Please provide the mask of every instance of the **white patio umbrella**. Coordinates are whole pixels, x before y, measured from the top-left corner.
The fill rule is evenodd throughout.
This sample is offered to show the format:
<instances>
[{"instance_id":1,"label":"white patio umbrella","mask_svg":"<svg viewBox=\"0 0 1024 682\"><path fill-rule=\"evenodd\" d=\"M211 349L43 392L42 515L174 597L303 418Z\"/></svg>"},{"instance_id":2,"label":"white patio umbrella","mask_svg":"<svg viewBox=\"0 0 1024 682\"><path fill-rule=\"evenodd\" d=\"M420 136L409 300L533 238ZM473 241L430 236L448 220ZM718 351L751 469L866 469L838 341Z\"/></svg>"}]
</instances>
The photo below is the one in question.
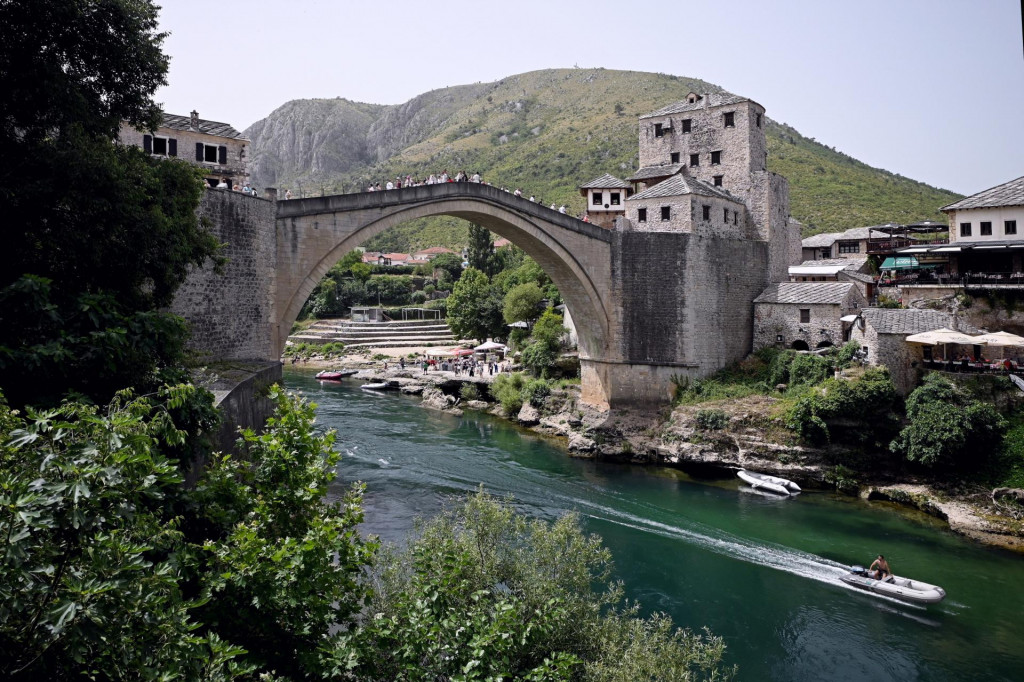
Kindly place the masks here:
<instances>
[{"instance_id":1,"label":"white patio umbrella","mask_svg":"<svg viewBox=\"0 0 1024 682\"><path fill-rule=\"evenodd\" d=\"M506 346L502 344L492 341L488 341L484 343L475 347L473 350L479 352L485 352L495 350L506 350Z\"/></svg>"},{"instance_id":2,"label":"white patio umbrella","mask_svg":"<svg viewBox=\"0 0 1024 682\"><path fill-rule=\"evenodd\" d=\"M936 330L910 335L905 338L906 342L932 346L949 344L970 345L985 345L983 341L979 342L977 337L973 337L969 335L946 328L942 328Z\"/></svg>"},{"instance_id":3,"label":"white patio umbrella","mask_svg":"<svg viewBox=\"0 0 1024 682\"><path fill-rule=\"evenodd\" d=\"M1024 347L1024 337L1003 331L998 332L986 334L974 337L974 343L982 343L989 346L1014 347Z\"/></svg>"}]
</instances>

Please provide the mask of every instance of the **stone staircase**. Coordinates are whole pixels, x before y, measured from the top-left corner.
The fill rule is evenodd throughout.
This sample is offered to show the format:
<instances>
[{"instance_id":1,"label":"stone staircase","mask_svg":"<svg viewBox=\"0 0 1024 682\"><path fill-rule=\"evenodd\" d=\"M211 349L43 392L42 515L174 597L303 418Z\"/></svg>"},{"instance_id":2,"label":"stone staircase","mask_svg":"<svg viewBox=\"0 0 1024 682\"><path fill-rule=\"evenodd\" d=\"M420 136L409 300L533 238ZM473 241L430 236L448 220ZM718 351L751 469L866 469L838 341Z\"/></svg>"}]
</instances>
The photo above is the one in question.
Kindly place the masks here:
<instances>
[{"instance_id":1,"label":"stone staircase","mask_svg":"<svg viewBox=\"0 0 1024 682\"><path fill-rule=\"evenodd\" d=\"M440 346L454 346L458 341L444 320L425 320L374 322L352 322L345 319L324 319L316 322L304 331L289 336L288 340L295 344L303 343L320 344L339 342L350 348L390 348Z\"/></svg>"}]
</instances>

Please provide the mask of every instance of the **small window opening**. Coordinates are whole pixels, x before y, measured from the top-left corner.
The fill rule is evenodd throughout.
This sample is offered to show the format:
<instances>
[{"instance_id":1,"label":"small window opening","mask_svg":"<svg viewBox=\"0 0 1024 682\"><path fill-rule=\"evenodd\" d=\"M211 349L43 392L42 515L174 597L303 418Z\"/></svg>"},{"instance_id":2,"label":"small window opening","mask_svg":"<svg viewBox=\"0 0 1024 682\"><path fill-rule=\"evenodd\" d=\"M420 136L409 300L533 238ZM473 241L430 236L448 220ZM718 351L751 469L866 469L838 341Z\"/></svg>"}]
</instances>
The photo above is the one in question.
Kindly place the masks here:
<instances>
[{"instance_id":1,"label":"small window opening","mask_svg":"<svg viewBox=\"0 0 1024 682\"><path fill-rule=\"evenodd\" d=\"M682 123L682 133L690 133L692 129L692 119L684 119L680 122Z\"/></svg>"},{"instance_id":2,"label":"small window opening","mask_svg":"<svg viewBox=\"0 0 1024 682\"><path fill-rule=\"evenodd\" d=\"M168 139L161 137L154 137L152 141L152 155L161 155L166 156L168 153Z\"/></svg>"},{"instance_id":3,"label":"small window opening","mask_svg":"<svg viewBox=\"0 0 1024 682\"><path fill-rule=\"evenodd\" d=\"M674 152L670 154L670 163L674 164L678 164L680 160L680 153L678 152Z\"/></svg>"},{"instance_id":4,"label":"small window opening","mask_svg":"<svg viewBox=\"0 0 1024 682\"><path fill-rule=\"evenodd\" d=\"M965 237L972 236L972 224L969 222L961 222L960 225L960 236Z\"/></svg>"},{"instance_id":5,"label":"small window opening","mask_svg":"<svg viewBox=\"0 0 1024 682\"><path fill-rule=\"evenodd\" d=\"M721 163L721 159L722 151L711 151L711 165L718 165Z\"/></svg>"},{"instance_id":6,"label":"small window opening","mask_svg":"<svg viewBox=\"0 0 1024 682\"><path fill-rule=\"evenodd\" d=\"M661 123L656 123L654 126L654 133L655 137L662 137L664 133L663 126Z\"/></svg>"},{"instance_id":7,"label":"small window opening","mask_svg":"<svg viewBox=\"0 0 1024 682\"><path fill-rule=\"evenodd\" d=\"M729 128L735 127L734 112L728 112L724 114L724 127Z\"/></svg>"},{"instance_id":8,"label":"small window opening","mask_svg":"<svg viewBox=\"0 0 1024 682\"><path fill-rule=\"evenodd\" d=\"M593 192L593 202L591 202L595 205L601 205L603 202L603 192Z\"/></svg>"},{"instance_id":9,"label":"small window opening","mask_svg":"<svg viewBox=\"0 0 1024 682\"><path fill-rule=\"evenodd\" d=\"M1004 223L1004 234L1009 235L1013 235L1017 234L1017 227L1016 220L1006 220Z\"/></svg>"},{"instance_id":10,"label":"small window opening","mask_svg":"<svg viewBox=\"0 0 1024 682\"><path fill-rule=\"evenodd\" d=\"M614 193L610 193L610 204L616 206L620 205L620 193L616 193L612 192Z\"/></svg>"},{"instance_id":11,"label":"small window opening","mask_svg":"<svg viewBox=\"0 0 1024 682\"><path fill-rule=\"evenodd\" d=\"M637 221L641 223L647 222L647 208L638 208Z\"/></svg>"},{"instance_id":12,"label":"small window opening","mask_svg":"<svg viewBox=\"0 0 1024 682\"><path fill-rule=\"evenodd\" d=\"M755 120L756 118L756 126L759 128L763 127L762 126L762 114L760 113L756 113Z\"/></svg>"},{"instance_id":13,"label":"small window opening","mask_svg":"<svg viewBox=\"0 0 1024 682\"><path fill-rule=\"evenodd\" d=\"M723 182L724 176L722 175L713 176L713 186L719 187L723 186Z\"/></svg>"},{"instance_id":14,"label":"small window opening","mask_svg":"<svg viewBox=\"0 0 1024 682\"><path fill-rule=\"evenodd\" d=\"M992 236L992 223L989 221L981 221L980 224L980 236Z\"/></svg>"},{"instance_id":15,"label":"small window opening","mask_svg":"<svg viewBox=\"0 0 1024 682\"><path fill-rule=\"evenodd\" d=\"M218 163L218 147L215 145L204 145L204 161L210 163Z\"/></svg>"},{"instance_id":16,"label":"small window opening","mask_svg":"<svg viewBox=\"0 0 1024 682\"><path fill-rule=\"evenodd\" d=\"M710 216L711 206L707 205L702 205L702 219L705 221L710 221Z\"/></svg>"},{"instance_id":17,"label":"small window opening","mask_svg":"<svg viewBox=\"0 0 1024 682\"><path fill-rule=\"evenodd\" d=\"M729 220L729 209L724 207L723 212L723 222L727 224L728 224Z\"/></svg>"},{"instance_id":18,"label":"small window opening","mask_svg":"<svg viewBox=\"0 0 1024 682\"><path fill-rule=\"evenodd\" d=\"M810 312L811 313L810 309L800 309L800 323L809 323L811 318Z\"/></svg>"},{"instance_id":19,"label":"small window opening","mask_svg":"<svg viewBox=\"0 0 1024 682\"><path fill-rule=\"evenodd\" d=\"M699 154L690 154L689 163L690 167L699 167Z\"/></svg>"},{"instance_id":20,"label":"small window opening","mask_svg":"<svg viewBox=\"0 0 1024 682\"><path fill-rule=\"evenodd\" d=\"M662 206L660 210L661 210L661 221L669 221L671 218L671 210L670 206Z\"/></svg>"}]
</instances>

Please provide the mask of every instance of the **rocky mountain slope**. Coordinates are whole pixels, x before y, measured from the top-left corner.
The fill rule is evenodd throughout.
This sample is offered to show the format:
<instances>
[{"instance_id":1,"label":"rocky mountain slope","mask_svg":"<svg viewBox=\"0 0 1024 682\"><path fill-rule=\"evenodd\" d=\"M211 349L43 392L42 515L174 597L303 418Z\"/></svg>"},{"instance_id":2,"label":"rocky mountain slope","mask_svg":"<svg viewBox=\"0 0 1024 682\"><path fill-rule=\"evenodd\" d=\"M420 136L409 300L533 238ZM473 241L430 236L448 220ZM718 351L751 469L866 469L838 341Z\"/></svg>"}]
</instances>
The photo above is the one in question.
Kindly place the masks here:
<instances>
[{"instance_id":1,"label":"rocky mountain slope","mask_svg":"<svg viewBox=\"0 0 1024 682\"><path fill-rule=\"evenodd\" d=\"M547 203L567 204L573 213L584 208L576 186L606 172L625 177L637 166L637 116L683 98L689 92L721 92L723 88L697 79L660 74L599 69L562 69L530 72L487 83L450 87L425 93L401 105L389 106L355 103L344 99L291 101L251 127L253 180L257 186L271 185L308 195L352 191L397 175L423 176L440 170L479 172L494 185L520 188ZM936 209L957 199L959 195L871 167L801 134L789 126L768 120L769 168L789 177L792 215L812 231L832 230L895 221L945 218ZM460 245L466 233L454 220L442 218L397 227L375 239L379 248L406 250L435 244Z\"/></svg>"}]
</instances>

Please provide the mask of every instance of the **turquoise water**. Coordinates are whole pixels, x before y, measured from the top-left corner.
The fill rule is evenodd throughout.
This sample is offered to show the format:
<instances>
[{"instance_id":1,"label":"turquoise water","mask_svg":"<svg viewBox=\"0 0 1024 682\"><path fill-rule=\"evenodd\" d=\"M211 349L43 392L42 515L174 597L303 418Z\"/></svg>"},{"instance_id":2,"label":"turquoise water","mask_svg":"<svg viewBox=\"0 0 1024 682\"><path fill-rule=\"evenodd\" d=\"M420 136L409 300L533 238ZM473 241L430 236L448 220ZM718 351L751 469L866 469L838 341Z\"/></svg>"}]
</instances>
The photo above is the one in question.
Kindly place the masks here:
<instances>
[{"instance_id":1,"label":"turquoise water","mask_svg":"<svg viewBox=\"0 0 1024 682\"><path fill-rule=\"evenodd\" d=\"M319 404L318 422L338 430L338 448L345 454L339 468L339 487L359 479L367 484L365 531L399 542L408 534L416 517L433 515L450 496L474 490L481 483L494 495L512 494L523 512L549 519L571 509L583 515L588 530L599 534L614 554L617 574L647 611L667 611L678 625L698 629L706 625L727 641L729 662L739 664L742 680L1024 680L1024 557L981 547L950 533L943 524L923 515L819 492L809 492L787 501L741 492L738 479L695 480L675 470L607 464L569 458L557 443L472 411L458 417L420 408L414 399L359 390L355 384L319 383L308 372L287 368L284 382ZM939 605L920 607L872 597L848 588L837 580L847 564L869 562L877 552L886 555L896 573L944 586L949 596Z\"/></svg>"}]
</instances>

